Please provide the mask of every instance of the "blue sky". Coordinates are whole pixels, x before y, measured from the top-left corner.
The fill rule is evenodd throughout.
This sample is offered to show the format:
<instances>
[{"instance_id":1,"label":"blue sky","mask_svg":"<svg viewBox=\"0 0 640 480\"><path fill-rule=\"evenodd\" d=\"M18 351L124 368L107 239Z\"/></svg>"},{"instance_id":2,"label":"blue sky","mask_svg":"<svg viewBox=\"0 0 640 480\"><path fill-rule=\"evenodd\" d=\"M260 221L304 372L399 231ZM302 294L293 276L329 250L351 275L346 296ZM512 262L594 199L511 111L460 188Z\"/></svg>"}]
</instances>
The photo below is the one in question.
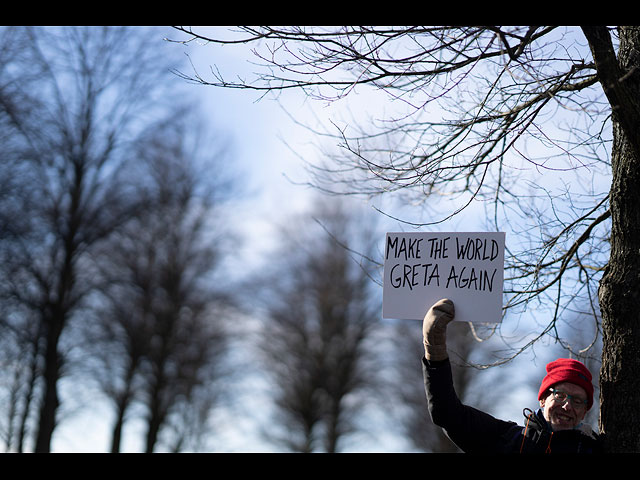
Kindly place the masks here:
<instances>
[{"instance_id":1,"label":"blue sky","mask_svg":"<svg viewBox=\"0 0 640 480\"><path fill-rule=\"evenodd\" d=\"M212 128L229 137L233 150L232 155L251 195L246 196L238 205L237 221L245 237L261 240L250 244L246 252L252 252L258 260L262 251L268 247L278 220L307 207L313 191L293 184L287 179L305 181L306 177L299 156L311 160L318 154L317 139L287 116L273 99L267 97L257 102L259 92L236 90L223 90L208 86L192 85L191 89L202 99L202 109ZM80 401L76 402L79 410L61 422L54 435L53 450L60 452L100 452L108 450L111 410L105 405ZM224 435L214 440L214 451L275 451L275 447L259 440L257 433L258 425L250 414L265 408L267 402L262 395L247 395L235 410L222 410L215 418ZM214 62L226 76L249 74L252 68L246 61L251 56L238 57L235 49L209 48L205 46L191 46L186 49L203 75ZM329 106L317 102L305 103L301 92L293 92L281 98L287 108L302 122L311 121L318 114L326 118L340 113L349 106L372 105L366 95L349 99L350 105L340 101ZM362 445L369 451L403 451L406 447L402 440L382 432ZM142 424L133 418L125 427L123 451L142 451ZM516 406L506 417L519 422L523 403ZM530 362L521 369L539 370L543 365L542 361L536 365ZM453 219L463 225L460 229L470 230L468 224L459 219ZM180 45L174 44L170 48L181 49ZM266 385L260 384L260 393Z\"/></svg>"},{"instance_id":2,"label":"blue sky","mask_svg":"<svg viewBox=\"0 0 640 480\"><path fill-rule=\"evenodd\" d=\"M232 150L231 157L249 195L238 200L235 220L246 238L252 239L247 245L245 253L255 260L260 260L261 254L272 245L270 241L280 220L291 214L302 211L308 206L312 192L309 188L295 185L291 181L304 181L306 176L299 157L310 158L317 153L315 142L307 130L293 122L277 102L268 97L256 102L258 94L250 91L222 90L211 86L191 85L190 89L201 99L201 107L205 118L213 129L229 140ZM264 452L278 451L275 446L261 440L258 435L259 422L266 415L269 402L264 393L265 385L259 378L247 378L244 382L251 385L239 390L249 393L232 409L223 409L215 414L214 421L219 432L212 440L213 451ZM88 392L85 399L68 398L61 409L70 408L70 415L63 418L53 434L52 452L106 452L109 448L112 409L95 393ZM248 67L244 60L232 54L218 55L205 46L190 46L186 50L203 74L213 62L230 75L246 72ZM126 424L122 445L122 452L139 452L143 450L144 424L133 416ZM308 104L303 104L302 98L297 91L290 99L280 98L299 120L311 119L319 113L328 115L341 105L321 108L312 115ZM368 451L402 451L405 447L398 438L385 434L384 429L362 445ZM182 48L176 44L170 44L172 48Z\"/></svg>"}]
</instances>

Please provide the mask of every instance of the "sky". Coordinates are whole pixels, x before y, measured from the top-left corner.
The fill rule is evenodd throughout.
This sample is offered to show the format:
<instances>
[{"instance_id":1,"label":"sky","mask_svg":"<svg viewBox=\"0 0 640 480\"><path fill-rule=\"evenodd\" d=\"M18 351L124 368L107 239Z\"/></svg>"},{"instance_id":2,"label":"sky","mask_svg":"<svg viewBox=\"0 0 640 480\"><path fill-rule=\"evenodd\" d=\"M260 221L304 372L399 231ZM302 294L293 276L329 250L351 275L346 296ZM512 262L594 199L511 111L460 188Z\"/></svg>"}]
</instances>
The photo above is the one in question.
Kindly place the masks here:
<instances>
[{"instance_id":1,"label":"sky","mask_svg":"<svg viewBox=\"0 0 640 480\"><path fill-rule=\"evenodd\" d=\"M232 151L229 157L235 163L234 170L241 175L244 197L235 200L234 207L238 212L234 222L240 227L244 237L251 239L247 244L246 251L258 255L271 245L267 241L273 232L273 220L284 214L306 207L308 193L304 189L294 187L287 177L295 178L302 174L299 164L281 139L282 131L293 127L287 126L285 116L275 102L265 100L260 102L246 92L222 90L210 86L192 85L188 87L199 100L204 120L230 144ZM77 410L62 421L56 429L52 443L52 452L104 452L109 450L111 411L108 406L91 397L91 404L81 399L77 404ZM271 451L274 447L257 439L254 422L238 414L231 415L225 411L218 420L224 433L218 447L226 451ZM142 452L143 425L133 417L126 425L122 448L123 452ZM186 49L200 67L205 68L214 61L206 47L190 48ZM242 70L243 66L237 58L216 58L223 67ZM164 44L162 48L182 49L179 44Z\"/></svg>"},{"instance_id":2,"label":"sky","mask_svg":"<svg viewBox=\"0 0 640 480\"><path fill-rule=\"evenodd\" d=\"M247 194L237 202L237 224L241 226L243 235L248 241L242 254L259 261L270 246L279 219L306 209L313 200L314 193L311 189L294 184L295 181L303 182L308 178L299 157L311 159L318 155L315 140L307 130L293 122L276 101L267 97L257 101L259 94L251 91L218 89L212 86L192 85L193 92L201 99L201 107L207 121L224 136L228 136L232 149L231 157L242 177ZM216 424L223 434L213 441L214 451L247 452L267 452L278 451L274 446L261 440L257 434L258 425L251 415L242 415L247 412L266 414L268 402L262 393L265 387L260 378L248 377L245 402L234 409L222 410L215 418ZM111 411L106 404L87 402L79 398L76 402L78 410L59 424L55 432L52 447L53 452L103 452L109 449ZM236 50L190 46L185 49L203 75L214 62L226 76L249 74L251 68L244 58L236 56ZM302 122L310 121L317 115L328 117L339 114L341 109L347 106L340 103L329 105L305 103L299 91L282 99L289 110ZM394 452L406 451L408 445L397 437L385 433L384 424L380 431L362 446L367 451ZM142 450L143 425L133 418L126 426L122 452L138 452ZM522 405L518 405L514 410L505 413L507 419L520 421ZM529 363L521 366L523 371L539 369L540 365ZM362 96L356 99L356 107L370 103L368 98ZM170 48L181 49L180 45L174 44ZM252 382L257 382L257 390Z\"/></svg>"},{"instance_id":3,"label":"sky","mask_svg":"<svg viewBox=\"0 0 640 480\"><path fill-rule=\"evenodd\" d=\"M274 99L264 98L257 102L258 95L254 92L218 89L213 86L193 85L189 87L201 101L200 107L206 121L225 138L229 140L232 150L230 157L241 177L246 196L237 200L233 208L237 211L236 223L246 240L245 247L238 261L260 261L270 247L279 221L291 214L303 211L310 205L314 192L310 188L294 184L306 180L306 173L300 159L317 155L315 144L308 131L294 122ZM217 435L212 444L214 451L237 452L278 452L277 447L260 439L257 433L259 418L267 414L268 399L263 394L265 386L261 379L249 376L241 390L247 393L242 404L219 412L213 419L221 434ZM65 408L70 408L70 415L62 420L54 432L52 452L90 453L109 451L111 409L95 395L88 395L86 399L68 399ZM213 62L230 75L246 73L248 67L244 60L216 48L216 54L205 46L185 48L203 75ZM126 425L121 452L139 452L143 450L144 424L133 417ZM406 450L406 445L395 436L387 434L384 429L368 442L364 442L366 451L394 452ZM310 108L298 94L282 100L303 121ZM308 118L330 113L331 108L325 106ZM180 45L170 44L171 48L180 49ZM257 420L252 416L258 412Z\"/></svg>"}]
</instances>

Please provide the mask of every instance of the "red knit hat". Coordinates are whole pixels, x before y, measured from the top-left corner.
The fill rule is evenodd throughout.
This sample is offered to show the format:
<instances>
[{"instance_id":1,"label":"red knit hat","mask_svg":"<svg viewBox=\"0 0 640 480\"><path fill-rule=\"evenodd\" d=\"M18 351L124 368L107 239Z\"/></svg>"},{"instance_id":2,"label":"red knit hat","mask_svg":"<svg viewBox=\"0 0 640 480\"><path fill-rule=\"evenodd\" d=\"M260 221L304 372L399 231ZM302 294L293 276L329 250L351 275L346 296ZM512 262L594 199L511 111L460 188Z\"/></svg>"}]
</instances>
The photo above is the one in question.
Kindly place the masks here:
<instances>
[{"instance_id":1,"label":"red knit hat","mask_svg":"<svg viewBox=\"0 0 640 480\"><path fill-rule=\"evenodd\" d=\"M592 378L591 374L584 364L576 360L560 358L546 365L547 374L543 380L539 392L538 398L539 400L546 396L547 392L553 385L564 382L568 382L580 386L586 391L587 395L588 409L590 409L593 403L593 394L594 388L591 382Z\"/></svg>"}]
</instances>

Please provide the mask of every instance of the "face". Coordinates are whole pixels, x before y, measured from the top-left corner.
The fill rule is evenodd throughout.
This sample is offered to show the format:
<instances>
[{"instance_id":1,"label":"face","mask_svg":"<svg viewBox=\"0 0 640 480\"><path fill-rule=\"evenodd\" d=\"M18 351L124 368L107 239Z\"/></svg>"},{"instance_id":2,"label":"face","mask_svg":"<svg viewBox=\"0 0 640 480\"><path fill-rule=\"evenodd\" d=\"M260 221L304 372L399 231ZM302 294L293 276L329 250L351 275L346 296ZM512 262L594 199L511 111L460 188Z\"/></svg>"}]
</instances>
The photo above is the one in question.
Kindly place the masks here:
<instances>
[{"instance_id":1,"label":"face","mask_svg":"<svg viewBox=\"0 0 640 480\"><path fill-rule=\"evenodd\" d=\"M563 403L555 399L553 394L550 391L548 396L540 400L540 405L543 410L544 417L550 424L554 431L572 429L578 425L583 419L587 411L587 407L586 403L582 406L577 407L568 399ZM586 391L581 387L577 385L569 383L561 383L553 386L554 389L561 391L573 397L583 400L587 399Z\"/></svg>"}]
</instances>

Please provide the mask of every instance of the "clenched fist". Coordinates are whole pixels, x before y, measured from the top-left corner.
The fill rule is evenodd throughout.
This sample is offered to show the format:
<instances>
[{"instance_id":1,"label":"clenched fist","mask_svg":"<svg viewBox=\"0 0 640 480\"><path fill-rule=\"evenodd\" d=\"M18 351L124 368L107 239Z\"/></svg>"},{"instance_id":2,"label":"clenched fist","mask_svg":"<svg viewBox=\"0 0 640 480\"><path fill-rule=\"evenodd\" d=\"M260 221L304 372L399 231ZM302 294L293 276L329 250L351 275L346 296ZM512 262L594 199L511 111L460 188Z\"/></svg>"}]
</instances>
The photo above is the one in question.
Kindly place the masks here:
<instances>
[{"instance_id":1,"label":"clenched fist","mask_svg":"<svg viewBox=\"0 0 640 480\"><path fill-rule=\"evenodd\" d=\"M453 302L447 299L442 299L435 303L428 311L424 318L423 325L423 342L425 350L425 359L435 361L448 359L448 354L446 348L446 330L448 323L454 319L455 315L455 310Z\"/></svg>"}]
</instances>

